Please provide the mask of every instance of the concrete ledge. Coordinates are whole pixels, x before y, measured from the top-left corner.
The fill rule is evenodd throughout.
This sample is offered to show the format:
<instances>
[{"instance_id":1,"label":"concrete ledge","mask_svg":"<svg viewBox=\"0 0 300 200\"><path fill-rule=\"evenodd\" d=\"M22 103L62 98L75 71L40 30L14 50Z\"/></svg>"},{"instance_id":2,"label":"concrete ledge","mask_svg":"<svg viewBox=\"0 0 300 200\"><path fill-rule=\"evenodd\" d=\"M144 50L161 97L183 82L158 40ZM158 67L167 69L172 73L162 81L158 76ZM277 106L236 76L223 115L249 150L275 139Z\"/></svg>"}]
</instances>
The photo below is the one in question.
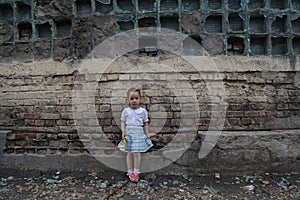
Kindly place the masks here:
<instances>
[{"instance_id":1,"label":"concrete ledge","mask_svg":"<svg viewBox=\"0 0 300 200\"><path fill-rule=\"evenodd\" d=\"M224 131L220 137L216 145L206 157L202 159L198 158L199 149L203 141L204 134L192 144L188 151L186 151L182 157L167 167L158 171L165 171L183 173L181 172L198 173L211 173L217 171L227 173L260 172L300 172L300 130L286 130L284 131L234 131ZM92 156L84 154L78 155L26 155L0 154L0 164L1 168L23 168L43 170L95 170L103 172L113 170L103 164ZM1 147L5 143L3 134L0 134L2 136Z\"/></svg>"}]
</instances>

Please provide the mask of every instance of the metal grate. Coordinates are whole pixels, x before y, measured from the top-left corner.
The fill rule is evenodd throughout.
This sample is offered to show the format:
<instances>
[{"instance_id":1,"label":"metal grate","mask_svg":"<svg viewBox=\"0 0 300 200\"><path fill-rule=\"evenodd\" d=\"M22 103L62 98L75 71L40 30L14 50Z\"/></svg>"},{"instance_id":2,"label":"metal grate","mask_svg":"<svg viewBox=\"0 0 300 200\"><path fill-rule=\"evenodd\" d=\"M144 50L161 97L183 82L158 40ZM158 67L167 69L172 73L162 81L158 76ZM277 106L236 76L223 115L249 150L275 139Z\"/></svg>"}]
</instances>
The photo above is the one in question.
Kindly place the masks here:
<instances>
[{"instance_id":1,"label":"metal grate","mask_svg":"<svg viewBox=\"0 0 300 200\"><path fill-rule=\"evenodd\" d=\"M237 37L229 37L227 40L227 52L231 55L242 55L244 52L245 47L244 40L243 38Z\"/></svg>"},{"instance_id":2,"label":"metal grate","mask_svg":"<svg viewBox=\"0 0 300 200\"><path fill-rule=\"evenodd\" d=\"M31 23L30 23L24 22L26 23L19 23L18 25L18 29L19 35L18 33L19 39L20 40L30 40L32 38L32 34L33 32Z\"/></svg>"},{"instance_id":3,"label":"metal grate","mask_svg":"<svg viewBox=\"0 0 300 200\"><path fill-rule=\"evenodd\" d=\"M63 20L59 21L54 21L56 26L56 31L55 36L58 37L66 37L70 36L71 31L71 27L72 25L70 20Z\"/></svg>"}]
</instances>

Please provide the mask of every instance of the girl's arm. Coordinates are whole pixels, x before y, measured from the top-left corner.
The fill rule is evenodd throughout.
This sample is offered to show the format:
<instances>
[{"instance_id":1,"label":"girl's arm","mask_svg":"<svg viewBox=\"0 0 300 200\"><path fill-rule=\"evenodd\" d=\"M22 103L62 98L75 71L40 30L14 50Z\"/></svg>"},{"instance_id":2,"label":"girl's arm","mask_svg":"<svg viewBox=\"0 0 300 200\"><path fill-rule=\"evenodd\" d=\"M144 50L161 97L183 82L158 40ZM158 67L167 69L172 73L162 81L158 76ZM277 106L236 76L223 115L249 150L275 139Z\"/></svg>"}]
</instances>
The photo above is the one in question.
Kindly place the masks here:
<instances>
[{"instance_id":1,"label":"girl's arm","mask_svg":"<svg viewBox=\"0 0 300 200\"><path fill-rule=\"evenodd\" d=\"M149 138L157 134L153 133L149 133L149 129L148 122L145 122L143 128L144 126L144 131L147 137Z\"/></svg>"},{"instance_id":2,"label":"girl's arm","mask_svg":"<svg viewBox=\"0 0 300 200\"><path fill-rule=\"evenodd\" d=\"M121 127L122 135L122 139L124 139L126 135L125 128L125 122L123 121L121 121Z\"/></svg>"}]
</instances>

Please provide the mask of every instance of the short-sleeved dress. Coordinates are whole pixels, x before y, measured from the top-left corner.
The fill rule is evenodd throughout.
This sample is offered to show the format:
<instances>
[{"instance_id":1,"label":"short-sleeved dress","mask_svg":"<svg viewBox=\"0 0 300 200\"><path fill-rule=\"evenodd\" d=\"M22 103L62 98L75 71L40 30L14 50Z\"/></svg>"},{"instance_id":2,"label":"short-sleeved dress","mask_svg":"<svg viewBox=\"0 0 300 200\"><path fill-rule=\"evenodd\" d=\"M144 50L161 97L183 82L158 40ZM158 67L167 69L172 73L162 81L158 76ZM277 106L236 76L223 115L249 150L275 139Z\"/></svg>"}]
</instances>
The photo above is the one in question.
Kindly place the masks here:
<instances>
[{"instance_id":1,"label":"short-sleeved dress","mask_svg":"<svg viewBox=\"0 0 300 200\"><path fill-rule=\"evenodd\" d=\"M153 145L150 139L145 134L143 126L145 122L148 122L148 113L146 109L142 108L141 108L134 110L129 107L126 107L122 112L121 117L121 121L125 122L126 126L125 129L127 139L127 143L126 147L125 152L145 152L149 150Z\"/></svg>"}]
</instances>

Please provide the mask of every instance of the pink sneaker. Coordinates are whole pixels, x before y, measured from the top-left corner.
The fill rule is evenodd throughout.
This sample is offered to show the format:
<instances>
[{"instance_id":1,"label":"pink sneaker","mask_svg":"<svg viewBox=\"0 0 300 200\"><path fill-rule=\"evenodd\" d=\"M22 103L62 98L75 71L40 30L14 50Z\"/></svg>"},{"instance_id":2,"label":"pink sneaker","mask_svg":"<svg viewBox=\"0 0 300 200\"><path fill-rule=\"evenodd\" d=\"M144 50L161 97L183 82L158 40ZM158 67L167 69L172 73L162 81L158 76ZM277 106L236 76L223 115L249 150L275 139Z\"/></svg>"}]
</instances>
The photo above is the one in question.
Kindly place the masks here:
<instances>
[{"instance_id":1,"label":"pink sneaker","mask_svg":"<svg viewBox=\"0 0 300 200\"><path fill-rule=\"evenodd\" d=\"M133 182L137 183L139 180L139 174L138 173L134 173L133 176Z\"/></svg>"}]
</instances>

